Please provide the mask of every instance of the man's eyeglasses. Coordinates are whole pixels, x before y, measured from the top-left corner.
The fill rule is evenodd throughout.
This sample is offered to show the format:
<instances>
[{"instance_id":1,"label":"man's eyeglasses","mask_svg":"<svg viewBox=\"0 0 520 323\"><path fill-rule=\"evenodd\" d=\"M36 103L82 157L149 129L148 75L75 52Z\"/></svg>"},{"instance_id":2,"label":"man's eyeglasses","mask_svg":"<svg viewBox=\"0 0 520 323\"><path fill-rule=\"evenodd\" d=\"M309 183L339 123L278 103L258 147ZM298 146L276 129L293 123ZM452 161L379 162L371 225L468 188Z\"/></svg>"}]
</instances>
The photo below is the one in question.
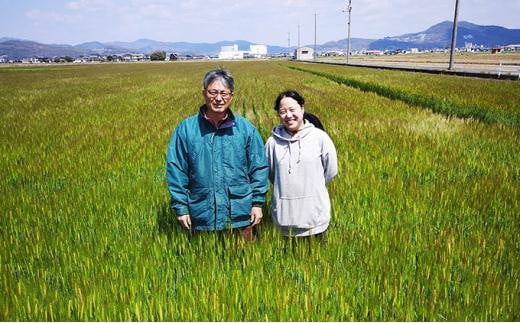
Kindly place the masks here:
<instances>
[{"instance_id":1,"label":"man's eyeglasses","mask_svg":"<svg viewBox=\"0 0 520 323\"><path fill-rule=\"evenodd\" d=\"M215 98L219 95L220 95L222 99L226 100L230 98L232 96L232 92L228 91L220 91L214 90L210 90L206 92L210 98Z\"/></svg>"}]
</instances>

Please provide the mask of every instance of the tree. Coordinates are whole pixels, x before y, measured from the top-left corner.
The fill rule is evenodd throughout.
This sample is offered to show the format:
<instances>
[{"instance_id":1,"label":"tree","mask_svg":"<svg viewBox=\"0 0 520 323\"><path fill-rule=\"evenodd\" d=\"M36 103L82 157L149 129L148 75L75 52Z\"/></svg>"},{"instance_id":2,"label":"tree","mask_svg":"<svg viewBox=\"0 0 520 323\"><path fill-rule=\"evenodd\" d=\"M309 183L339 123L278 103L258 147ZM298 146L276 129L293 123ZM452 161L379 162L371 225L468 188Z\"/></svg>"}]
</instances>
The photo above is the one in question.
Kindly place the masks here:
<instances>
[{"instance_id":1,"label":"tree","mask_svg":"<svg viewBox=\"0 0 520 323\"><path fill-rule=\"evenodd\" d=\"M160 60L164 61L166 57L166 52L164 51L154 51L150 56L150 60L154 61L158 61Z\"/></svg>"}]
</instances>

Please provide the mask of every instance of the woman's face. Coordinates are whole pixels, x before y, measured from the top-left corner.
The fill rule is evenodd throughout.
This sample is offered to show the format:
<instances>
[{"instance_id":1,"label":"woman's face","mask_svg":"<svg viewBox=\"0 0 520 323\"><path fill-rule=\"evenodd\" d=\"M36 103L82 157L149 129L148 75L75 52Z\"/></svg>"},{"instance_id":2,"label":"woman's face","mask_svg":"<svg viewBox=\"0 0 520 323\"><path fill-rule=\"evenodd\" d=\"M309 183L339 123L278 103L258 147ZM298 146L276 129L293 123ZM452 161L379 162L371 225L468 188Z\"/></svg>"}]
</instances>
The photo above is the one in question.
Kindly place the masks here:
<instances>
[{"instance_id":1,"label":"woman's face","mask_svg":"<svg viewBox=\"0 0 520 323\"><path fill-rule=\"evenodd\" d=\"M289 97L285 97L280 101L278 113L280 118L281 122L289 133L294 134L303 128L304 124L304 120L303 116L304 112L304 107L299 105L297 101Z\"/></svg>"}]
</instances>

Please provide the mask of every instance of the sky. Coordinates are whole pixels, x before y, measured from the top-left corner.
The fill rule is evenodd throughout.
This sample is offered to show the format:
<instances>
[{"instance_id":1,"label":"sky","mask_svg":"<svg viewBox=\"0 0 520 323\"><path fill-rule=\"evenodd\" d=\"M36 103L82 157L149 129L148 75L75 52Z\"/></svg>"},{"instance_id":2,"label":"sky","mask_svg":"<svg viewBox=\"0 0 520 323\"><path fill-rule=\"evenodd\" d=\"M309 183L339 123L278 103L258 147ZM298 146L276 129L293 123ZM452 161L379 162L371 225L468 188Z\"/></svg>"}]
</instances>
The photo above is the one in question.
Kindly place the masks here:
<instances>
[{"instance_id":1,"label":"sky","mask_svg":"<svg viewBox=\"0 0 520 323\"><path fill-rule=\"evenodd\" d=\"M0 0L0 37L10 37L31 40L49 44L77 44L90 41L132 41L143 38L169 42L185 41L190 42L216 42L224 40L245 40L262 44L284 46L297 45L299 32L301 45L314 43L314 20L316 12L317 43L323 43L347 38L347 15L344 11L349 1L341 0L173 0L60 0L53 1L29 0ZM422 31L437 23L448 20L453 21L455 0L352 0L351 25L351 37L374 39ZM459 21L467 21L482 25L497 25L513 29L520 29L520 0L459 0Z\"/></svg>"}]
</instances>

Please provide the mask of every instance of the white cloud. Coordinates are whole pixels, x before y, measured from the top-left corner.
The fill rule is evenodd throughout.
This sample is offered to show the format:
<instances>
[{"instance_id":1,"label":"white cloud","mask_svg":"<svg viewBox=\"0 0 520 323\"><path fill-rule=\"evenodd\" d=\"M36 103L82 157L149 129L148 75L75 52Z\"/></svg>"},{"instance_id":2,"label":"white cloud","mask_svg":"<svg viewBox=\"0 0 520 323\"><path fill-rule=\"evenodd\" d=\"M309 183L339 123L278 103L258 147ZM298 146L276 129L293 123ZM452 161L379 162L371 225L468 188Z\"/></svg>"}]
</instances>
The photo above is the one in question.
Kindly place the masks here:
<instances>
[{"instance_id":1,"label":"white cloud","mask_svg":"<svg viewBox=\"0 0 520 323\"><path fill-rule=\"evenodd\" d=\"M45 23L49 22L60 23L71 23L79 21L81 18L81 16L76 14L64 14L58 13L54 11L47 11L36 9L32 9L26 13L26 16L34 22L37 23Z\"/></svg>"},{"instance_id":2,"label":"white cloud","mask_svg":"<svg viewBox=\"0 0 520 323\"><path fill-rule=\"evenodd\" d=\"M66 7L69 9L73 10L90 11L92 12L104 10L108 8L112 7L112 2L108 0L79 0L75 1L72 1L68 3L67 3Z\"/></svg>"},{"instance_id":3,"label":"white cloud","mask_svg":"<svg viewBox=\"0 0 520 323\"><path fill-rule=\"evenodd\" d=\"M139 16L147 18L156 19L170 19L176 16L174 8L165 4L159 3L148 3L150 4L145 4L139 7L137 12Z\"/></svg>"},{"instance_id":4,"label":"white cloud","mask_svg":"<svg viewBox=\"0 0 520 323\"><path fill-rule=\"evenodd\" d=\"M287 45L288 32L291 32L291 43L296 43L300 24L301 43L310 44L314 39L314 13L317 12L317 43L346 38L346 13L342 12L349 1L343 0L118 0L65 0L42 2L34 1L32 5L19 5L10 11L20 10L17 15L0 12L0 21L6 33L15 30L14 34L25 29L26 34L38 35L38 40L69 41L81 42L86 39L107 40L131 40L139 38L152 38L168 41L218 41L224 39L244 39L276 45ZM352 37L377 38L421 31L441 21L453 19L454 0L352 0ZM481 24L495 24L518 29L518 13L520 9L520 0L501 0L499 7L496 2L480 0L466 0L460 2L459 19Z\"/></svg>"}]
</instances>

